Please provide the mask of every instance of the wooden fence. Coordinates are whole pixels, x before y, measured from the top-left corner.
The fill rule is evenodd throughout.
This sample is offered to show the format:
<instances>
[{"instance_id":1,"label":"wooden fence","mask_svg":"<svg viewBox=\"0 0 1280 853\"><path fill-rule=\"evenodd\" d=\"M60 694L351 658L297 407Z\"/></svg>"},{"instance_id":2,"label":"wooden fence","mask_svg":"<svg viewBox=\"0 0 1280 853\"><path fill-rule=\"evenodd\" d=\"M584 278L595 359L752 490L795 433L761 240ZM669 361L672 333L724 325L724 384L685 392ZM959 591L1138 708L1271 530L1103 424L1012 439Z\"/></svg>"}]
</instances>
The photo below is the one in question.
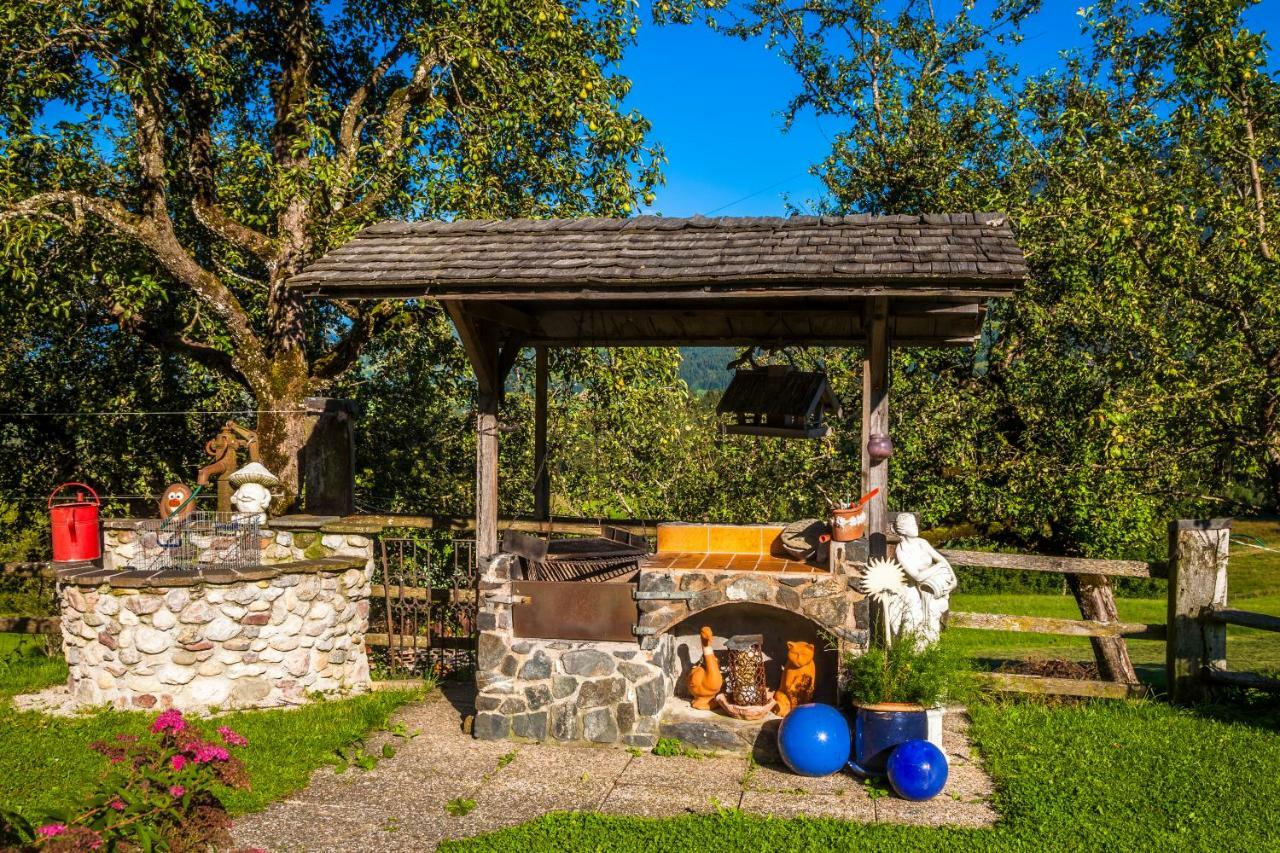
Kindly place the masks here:
<instances>
[{"instance_id":1,"label":"wooden fence","mask_svg":"<svg viewBox=\"0 0 1280 853\"><path fill-rule=\"evenodd\" d=\"M1125 642L1130 639L1165 641L1169 694L1174 701L1196 701L1208 696L1216 685L1280 692L1280 679L1226 669L1226 629L1230 624L1280 633L1280 617L1227 607L1227 589L1230 519L1177 521L1170 526L1169 564L944 549L940 552L956 567L1061 573L1066 576L1082 613L1080 619L958 611L949 612L949 627L1089 637L1099 664L1100 679L1081 680L1006 673L981 674L991 688L1003 691L1110 698L1137 697L1148 692L1135 675ZM393 670L433 667L456 671L473 662L477 592L472 540L450 538L446 566L426 542L410 537L379 537L370 628L365 644L386 649L386 659ZM1168 617L1166 625L1129 622L1119 618L1110 578L1168 578ZM395 528L458 532L468 530L469 519L432 516L363 516L359 518ZM557 519L547 522L504 520L500 527L534 533L599 534L599 520ZM0 632L58 634L57 617L0 617ZM3 566L4 575L50 580L54 574L47 563L10 563ZM654 530L657 521L610 521L610 525L643 533Z\"/></svg>"}]
</instances>

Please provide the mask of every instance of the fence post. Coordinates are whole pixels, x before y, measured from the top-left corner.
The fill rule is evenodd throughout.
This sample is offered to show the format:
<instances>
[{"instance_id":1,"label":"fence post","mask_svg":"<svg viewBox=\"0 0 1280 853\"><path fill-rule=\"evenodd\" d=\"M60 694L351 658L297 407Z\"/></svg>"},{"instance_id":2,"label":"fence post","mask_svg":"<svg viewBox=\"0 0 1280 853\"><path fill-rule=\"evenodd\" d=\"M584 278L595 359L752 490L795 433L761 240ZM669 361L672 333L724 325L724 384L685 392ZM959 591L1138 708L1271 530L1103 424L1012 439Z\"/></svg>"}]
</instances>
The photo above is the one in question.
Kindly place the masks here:
<instances>
[{"instance_id":1,"label":"fence post","mask_svg":"<svg viewBox=\"0 0 1280 853\"><path fill-rule=\"evenodd\" d=\"M1226 669L1226 625L1201 620L1200 616L1206 610L1227 605L1227 575L1231 519L1176 520L1170 524L1166 668L1170 700L1176 702L1193 702L1205 698L1208 687L1203 675L1205 668Z\"/></svg>"}]
</instances>

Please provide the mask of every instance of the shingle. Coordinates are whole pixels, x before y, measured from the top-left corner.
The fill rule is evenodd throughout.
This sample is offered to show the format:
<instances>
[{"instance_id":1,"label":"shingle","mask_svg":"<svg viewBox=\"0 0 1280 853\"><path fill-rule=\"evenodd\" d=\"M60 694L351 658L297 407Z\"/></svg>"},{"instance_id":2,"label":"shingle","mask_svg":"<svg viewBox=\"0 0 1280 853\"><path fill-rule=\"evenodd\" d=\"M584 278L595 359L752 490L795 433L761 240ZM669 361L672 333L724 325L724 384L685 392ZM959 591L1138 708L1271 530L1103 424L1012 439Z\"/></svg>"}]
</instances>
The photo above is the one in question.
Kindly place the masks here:
<instances>
[{"instance_id":1,"label":"shingle","mask_svg":"<svg viewBox=\"0 0 1280 853\"><path fill-rule=\"evenodd\" d=\"M1003 213L978 213L876 216L665 218L661 217L383 222L364 229L346 244L314 262L290 284L301 287L323 285L324 290L357 293L360 288L403 282L430 282L442 289L548 284L573 280L590 281L615 289L665 282L684 286L725 285L762 277L779 284L823 280L869 284L889 275L896 281L967 281L1005 289L1026 279L1026 263Z\"/></svg>"}]
</instances>

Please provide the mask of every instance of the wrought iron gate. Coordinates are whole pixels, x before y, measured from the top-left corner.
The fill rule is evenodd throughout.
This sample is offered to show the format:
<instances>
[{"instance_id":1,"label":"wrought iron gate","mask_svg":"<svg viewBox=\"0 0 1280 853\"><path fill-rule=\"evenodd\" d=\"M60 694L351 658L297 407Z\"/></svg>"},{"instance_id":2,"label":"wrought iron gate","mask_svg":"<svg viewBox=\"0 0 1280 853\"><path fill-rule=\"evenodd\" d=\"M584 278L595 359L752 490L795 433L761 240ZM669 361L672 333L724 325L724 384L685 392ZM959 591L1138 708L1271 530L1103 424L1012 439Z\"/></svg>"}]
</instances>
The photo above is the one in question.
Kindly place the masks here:
<instances>
[{"instance_id":1,"label":"wrought iron gate","mask_svg":"<svg viewBox=\"0 0 1280 853\"><path fill-rule=\"evenodd\" d=\"M431 675L440 678L463 676L474 670L478 579L475 562L474 539L383 537L378 540L378 559L371 599L370 630L365 640L372 649L371 664L384 666L392 676Z\"/></svg>"}]
</instances>

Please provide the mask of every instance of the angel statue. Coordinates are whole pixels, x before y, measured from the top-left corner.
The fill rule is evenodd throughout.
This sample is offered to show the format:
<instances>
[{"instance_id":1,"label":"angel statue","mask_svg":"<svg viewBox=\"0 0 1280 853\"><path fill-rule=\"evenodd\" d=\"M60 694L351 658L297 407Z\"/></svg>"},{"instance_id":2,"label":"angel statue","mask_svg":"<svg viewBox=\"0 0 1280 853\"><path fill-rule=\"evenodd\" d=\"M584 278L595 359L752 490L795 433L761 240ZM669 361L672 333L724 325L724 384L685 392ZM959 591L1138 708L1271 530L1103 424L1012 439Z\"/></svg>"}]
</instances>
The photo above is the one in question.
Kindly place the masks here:
<instances>
[{"instance_id":1,"label":"angel statue","mask_svg":"<svg viewBox=\"0 0 1280 853\"><path fill-rule=\"evenodd\" d=\"M860 577L855 580L856 588L876 601L883 608L885 639L889 643L904 633L914 634L921 646L936 642L940 635L943 617L949 608L949 595L956 587L957 579L950 565L927 540L920 537L915 515L901 512L894 521L894 530L901 538L895 549L895 559L876 558L871 560Z\"/></svg>"}]
</instances>

